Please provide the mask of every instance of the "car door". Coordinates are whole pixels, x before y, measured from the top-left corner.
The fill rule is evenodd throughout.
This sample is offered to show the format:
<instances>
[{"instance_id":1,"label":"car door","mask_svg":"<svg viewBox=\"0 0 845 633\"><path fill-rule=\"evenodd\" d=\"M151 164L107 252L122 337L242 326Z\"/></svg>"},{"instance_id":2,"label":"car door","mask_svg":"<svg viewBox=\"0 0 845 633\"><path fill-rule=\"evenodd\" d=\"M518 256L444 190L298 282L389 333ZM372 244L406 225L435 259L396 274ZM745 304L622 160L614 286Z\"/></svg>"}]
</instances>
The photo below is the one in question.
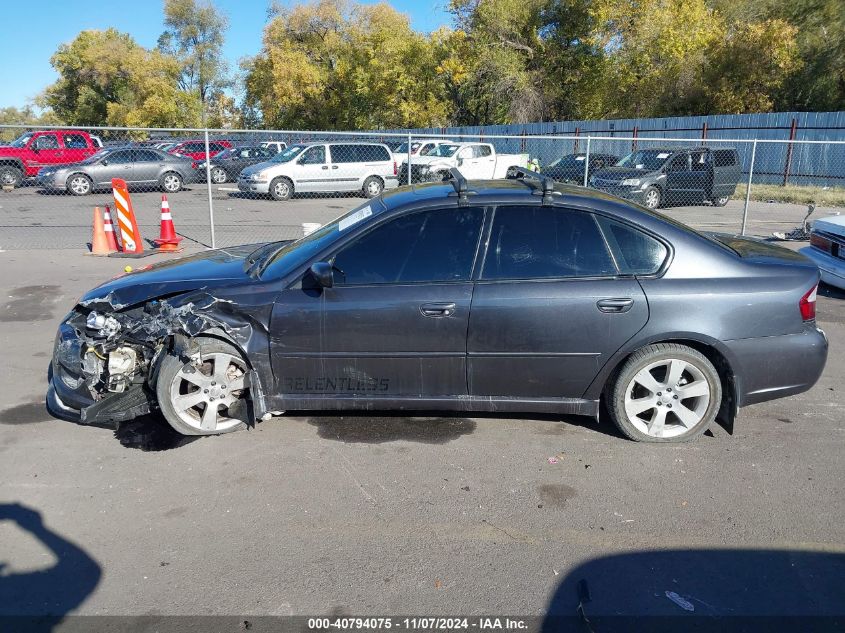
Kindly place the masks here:
<instances>
[{"instance_id":1,"label":"car door","mask_svg":"<svg viewBox=\"0 0 845 633\"><path fill-rule=\"evenodd\" d=\"M35 137L31 142L30 149L36 154L38 166L46 166L60 164L64 164L72 161L65 160L65 150L60 144L57 134L53 133L42 133Z\"/></svg>"},{"instance_id":2,"label":"car door","mask_svg":"<svg viewBox=\"0 0 845 633\"><path fill-rule=\"evenodd\" d=\"M437 399L449 401L466 394L466 334L473 289L471 278L485 213L483 208L451 206L396 215L364 231L324 258L335 264L335 286L316 289L306 281L283 292L273 310L271 326L273 343L272 360L275 375L280 377L279 391L286 397L321 398L393 398L402 400Z\"/></svg>"},{"instance_id":3,"label":"car door","mask_svg":"<svg viewBox=\"0 0 845 633\"><path fill-rule=\"evenodd\" d=\"M302 192L309 191L315 192L330 191L330 184L331 180L327 161L325 145L314 145L303 151L293 167L292 171L295 189Z\"/></svg>"},{"instance_id":4,"label":"car door","mask_svg":"<svg viewBox=\"0 0 845 633\"><path fill-rule=\"evenodd\" d=\"M477 161L475 157L474 146L470 145L467 145L458 150L456 157L457 166L462 175L468 179L473 179L477 178Z\"/></svg>"},{"instance_id":5,"label":"car door","mask_svg":"<svg viewBox=\"0 0 845 633\"><path fill-rule=\"evenodd\" d=\"M90 170L90 174L96 185L99 185L111 187L111 182L113 178L120 178L124 180L128 183L133 181L133 158L132 153L137 150L128 150L118 150L107 154L99 164Z\"/></svg>"},{"instance_id":6,"label":"car door","mask_svg":"<svg viewBox=\"0 0 845 633\"><path fill-rule=\"evenodd\" d=\"M361 163L362 153L359 145L347 144L330 144L329 149L329 172L330 184L327 185L326 190L333 191L349 191L359 189L362 183L362 175L365 169Z\"/></svg>"},{"instance_id":7,"label":"car door","mask_svg":"<svg viewBox=\"0 0 845 633\"><path fill-rule=\"evenodd\" d=\"M89 142L84 135L77 132L66 132L61 135L62 143L64 147L64 162L79 162L94 154L97 151L92 142Z\"/></svg>"},{"instance_id":8,"label":"car door","mask_svg":"<svg viewBox=\"0 0 845 633\"><path fill-rule=\"evenodd\" d=\"M580 398L606 361L648 321L648 307L643 292L635 278L620 275L593 214L568 208L536 206L503 206L495 210L483 266L473 296L467 342L469 394L478 397L511 397L517 399Z\"/></svg>"},{"instance_id":9,"label":"car door","mask_svg":"<svg viewBox=\"0 0 845 633\"><path fill-rule=\"evenodd\" d=\"M145 149L132 151L132 181L138 183L150 183L158 181L159 171L165 164L164 158L154 151Z\"/></svg>"},{"instance_id":10,"label":"car door","mask_svg":"<svg viewBox=\"0 0 845 633\"><path fill-rule=\"evenodd\" d=\"M496 170L496 158L493 152L492 146L485 144L474 145L473 151L475 163L474 168L475 173L474 178L487 179L494 178Z\"/></svg>"},{"instance_id":11,"label":"car door","mask_svg":"<svg viewBox=\"0 0 845 633\"><path fill-rule=\"evenodd\" d=\"M664 198L667 202L685 204L689 203L692 196L693 184L694 177L691 172L691 155L687 152L683 152L672 157L667 165L666 191Z\"/></svg>"}]
</instances>

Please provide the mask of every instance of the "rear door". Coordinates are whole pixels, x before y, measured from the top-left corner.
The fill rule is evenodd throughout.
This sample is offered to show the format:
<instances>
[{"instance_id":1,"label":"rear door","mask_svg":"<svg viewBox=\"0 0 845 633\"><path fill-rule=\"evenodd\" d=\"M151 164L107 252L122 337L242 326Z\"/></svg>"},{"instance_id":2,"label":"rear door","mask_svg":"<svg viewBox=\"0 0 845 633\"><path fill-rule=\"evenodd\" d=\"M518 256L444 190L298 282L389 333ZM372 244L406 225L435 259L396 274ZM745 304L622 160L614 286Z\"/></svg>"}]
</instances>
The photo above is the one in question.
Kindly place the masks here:
<instances>
[{"instance_id":1,"label":"rear door","mask_svg":"<svg viewBox=\"0 0 845 633\"><path fill-rule=\"evenodd\" d=\"M712 151L713 171L713 182L710 197L717 199L721 197L730 196L735 193L736 186L740 179L741 175L741 168L739 164L737 152L733 149L717 149Z\"/></svg>"},{"instance_id":2,"label":"rear door","mask_svg":"<svg viewBox=\"0 0 845 633\"><path fill-rule=\"evenodd\" d=\"M164 165L164 159L157 152L146 149L133 150L132 155L134 159L132 169L132 178L134 182L145 183L157 182L160 170Z\"/></svg>"},{"instance_id":3,"label":"rear door","mask_svg":"<svg viewBox=\"0 0 845 633\"><path fill-rule=\"evenodd\" d=\"M64 148L64 162L79 162L94 154L98 150L83 134L76 132L64 132L61 137Z\"/></svg>"},{"instance_id":4,"label":"rear door","mask_svg":"<svg viewBox=\"0 0 845 633\"><path fill-rule=\"evenodd\" d=\"M330 186L327 190L336 191L348 191L360 188L363 178L362 174L364 169L361 163L361 146L349 144L330 144L329 149L329 170Z\"/></svg>"},{"instance_id":5,"label":"rear door","mask_svg":"<svg viewBox=\"0 0 845 633\"><path fill-rule=\"evenodd\" d=\"M473 396L510 397L518 399L580 398L609 357L647 323L648 307L643 292L635 278L620 275L597 222L591 213L557 207L505 206L495 210L485 259L473 297L467 342L469 394Z\"/></svg>"}]
</instances>

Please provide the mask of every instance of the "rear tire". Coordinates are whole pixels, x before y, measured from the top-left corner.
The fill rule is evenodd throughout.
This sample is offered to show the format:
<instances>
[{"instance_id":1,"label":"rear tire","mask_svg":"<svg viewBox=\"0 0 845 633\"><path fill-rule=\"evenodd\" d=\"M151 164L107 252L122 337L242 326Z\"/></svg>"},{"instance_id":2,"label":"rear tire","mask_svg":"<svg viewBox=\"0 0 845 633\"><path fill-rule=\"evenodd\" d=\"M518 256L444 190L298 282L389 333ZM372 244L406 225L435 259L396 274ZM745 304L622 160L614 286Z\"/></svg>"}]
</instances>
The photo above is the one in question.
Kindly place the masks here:
<instances>
[{"instance_id":1,"label":"rear tire","mask_svg":"<svg viewBox=\"0 0 845 633\"><path fill-rule=\"evenodd\" d=\"M212 182L216 184L225 184L228 180L228 176L225 170L219 167L212 168L210 173Z\"/></svg>"},{"instance_id":2,"label":"rear tire","mask_svg":"<svg viewBox=\"0 0 845 633\"><path fill-rule=\"evenodd\" d=\"M0 168L0 185L5 186L19 187L23 180L23 174L22 170L12 165L2 165Z\"/></svg>"},{"instance_id":3,"label":"rear tire","mask_svg":"<svg viewBox=\"0 0 845 633\"><path fill-rule=\"evenodd\" d=\"M362 190L365 197L370 198L378 197L384 191L384 184L380 178L371 176L364 181Z\"/></svg>"},{"instance_id":4,"label":"rear tire","mask_svg":"<svg viewBox=\"0 0 845 633\"><path fill-rule=\"evenodd\" d=\"M709 359L695 349L675 343L659 343L642 348L630 356L610 383L606 400L611 419L625 437L635 441L650 442L684 442L693 440L705 432L716 418L722 400L722 388L719 374Z\"/></svg>"},{"instance_id":5,"label":"rear tire","mask_svg":"<svg viewBox=\"0 0 845 633\"><path fill-rule=\"evenodd\" d=\"M717 198L711 198L711 202L714 207L723 207L727 204L730 199L730 195Z\"/></svg>"},{"instance_id":6,"label":"rear tire","mask_svg":"<svg viewBox=\"0 0 845 633\"><path fill-rule=\"evenodd\" d=\"M159 406L167 422L178 432L184 435L215 435L245 429L248 407L245 383L248 366L242 355L233 345L215 338L199 337L192 341L198 346L200 362L195 366L174 354L166 355L161 364L156 385L156 393Z\"/></svg>"},{"instance_id":7,"label":"rear tire","mask_svg":"<svg viewBox=\"0 0 845 633\"><path fill-rule=\"evenodd\" d=\"M269 187L269 193L274 200L286 200L290 199L294 191L294 185L290 179L283 177L279 177L272 180Z\"/></svg>"}]
</instances>

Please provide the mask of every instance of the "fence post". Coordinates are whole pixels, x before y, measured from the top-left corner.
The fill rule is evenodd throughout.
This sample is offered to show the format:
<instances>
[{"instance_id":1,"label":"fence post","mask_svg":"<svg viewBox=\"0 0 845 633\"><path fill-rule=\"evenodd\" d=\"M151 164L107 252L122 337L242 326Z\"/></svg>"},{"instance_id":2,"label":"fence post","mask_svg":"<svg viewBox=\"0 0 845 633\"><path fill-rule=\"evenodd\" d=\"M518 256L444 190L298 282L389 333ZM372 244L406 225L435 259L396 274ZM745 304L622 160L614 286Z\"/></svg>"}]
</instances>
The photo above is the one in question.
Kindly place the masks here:
<instances>
[{"instance_id":1,"label":"fence post","mask_svg":"<svg viewBox=\"0 0 845 633\"><path fill-rule=\"evenodd\" d=\"M638 126L635 125L633 129L633 137L631 149L632 152L637 150L637 144L638 130L639 132Z\"/></svg>"},{"instance_id":2,"label":"fence post","mask_svg":"<svg viewBox=\"0 0 845 633\"><path fill-rule=\"evenodd\" d=\"M796 134L797 124L797 120L793 117L791 125L789 138L790 142L787 147L787 153L783 179L783 186L786 186L788 183L789 171L790 173L793 150L793 143L790 141L794 141Z\"/></svg>"},{"instance_id":3,"label":"fence post","mask_svg":"<svg viewBox=\"0 0 845 633\"><path fill-rule=\"evenodd\" d=\"M407 163L408 167L407 182L408 186L412 184L412 161L411 157L412 149L412 136L410 132L408 133L407 148Z\"/></svg>"},{"instance_id":4,"label":"fence post","mask_svg":"<svg viewBox=\"0 0 845 633\"><path fill-rule=\"evenodd\" d=\"M211 156L210 154L208 128L204 128L205 163L207 189L211 243L211 248L216 248L215 232L213 207L212 190L210 172L210 162Z\"/></svg>"},{"instance_id":5,"label":"fence post","mask_svg":"<svg viewBox=\"0 0 845 633\"><path fill-rule=\"evenodd\" d=\"M574 135L575 136L573 148L573 153L577 153L579 149L579 145L580 127L576 127Z\"/></svg>"},{"instance_id":6,"label":"fence post","mask_svg":"<svg viewBox=\"0 0 845 633\"><path fill-rule=\"evenodd\" d=\"M747 182L747 187L744 206L742 219L741 234L743 237L746 233L746 228L749 204L755 159L756 156L757 140L755 139L752 146L751 158L750 163Z\"/></svg>"},{"instance_id":7,"label":"fence post","mask_svg":"<svg viewBox=\"0 0 845 633\"><path fill-rule=\"evenodd\" d=\"M587 135L586 151L584 173L584 181L583 186L586 187L588 186L589 164L590 160L591 136Z\"/></svg>"}]
</instances>

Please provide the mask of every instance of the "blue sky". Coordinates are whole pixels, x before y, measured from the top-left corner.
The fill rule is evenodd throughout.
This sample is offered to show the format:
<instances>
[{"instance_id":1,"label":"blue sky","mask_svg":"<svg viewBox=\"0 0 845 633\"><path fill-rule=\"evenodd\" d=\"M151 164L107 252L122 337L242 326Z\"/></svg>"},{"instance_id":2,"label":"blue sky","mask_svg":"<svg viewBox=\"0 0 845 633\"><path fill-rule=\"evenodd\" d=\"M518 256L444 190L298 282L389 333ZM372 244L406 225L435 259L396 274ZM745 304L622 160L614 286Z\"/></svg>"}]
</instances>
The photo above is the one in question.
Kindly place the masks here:
<instances>
[{"instance_id":1,"label":"blue sky","mask_svg":"<svg viewBox=\"0 0 845 633\"><path fill-rule=\"evenodd\" d=\"M80 30L114 28L130 34L143 46L152 48L163 30L161 0L45 0L35 3L30 0L3 0L3 19L5 26L0 42L0 59L6 60L8 70L0 88L0 106L23 106L57 78L48 61L60 43L71 41ZM235 69L240 58L256 54L260 50L263 27L266 23L269 0L213 0L214 4L229 16L230 24L224 53ZM431 2L408 0L388 0L396 9L409 15L415 29L427 32L451 21L446 9L449 0L435 0Z\"/></svg>"}]
</instances>

